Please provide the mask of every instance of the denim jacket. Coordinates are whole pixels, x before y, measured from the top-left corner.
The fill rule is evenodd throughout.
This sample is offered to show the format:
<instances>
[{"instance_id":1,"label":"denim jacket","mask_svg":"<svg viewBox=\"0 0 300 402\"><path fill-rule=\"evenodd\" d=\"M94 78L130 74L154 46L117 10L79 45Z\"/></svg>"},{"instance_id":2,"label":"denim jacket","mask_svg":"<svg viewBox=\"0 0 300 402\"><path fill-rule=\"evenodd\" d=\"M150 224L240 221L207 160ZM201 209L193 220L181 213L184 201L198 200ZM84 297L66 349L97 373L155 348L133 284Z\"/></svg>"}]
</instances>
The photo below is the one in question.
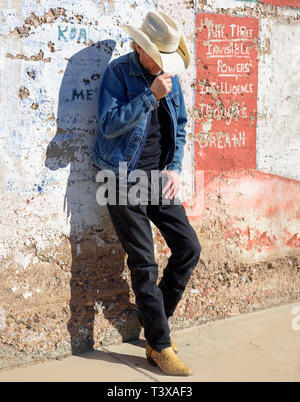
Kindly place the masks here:
<instances>
[{"instance_id":1,"label":"denim jacket","mask_svg":"<svg viewBox=\"0 0 300 402\"><path fill-rule=\"evenodd\" d=\"M149 88L148 82L144 76L137 51L126 54L112 61L107 67L102 77L99 90L98 116L99 130L92 158L93 165L98 168L112 170L118 177L119 173L119 162L127 162L127 175L134 169L137 164L145 142L151 117L151 111L160 105ZM168 139L166 155L163 168L176 171L180 174L182 170L182 162L186 140L186 133L185 128L187 121L187 115L181 87L177 75L172 78L172 91L160 100L165 106L169 113L170 120L171 140Z\"/></svg>"}]
</instances>

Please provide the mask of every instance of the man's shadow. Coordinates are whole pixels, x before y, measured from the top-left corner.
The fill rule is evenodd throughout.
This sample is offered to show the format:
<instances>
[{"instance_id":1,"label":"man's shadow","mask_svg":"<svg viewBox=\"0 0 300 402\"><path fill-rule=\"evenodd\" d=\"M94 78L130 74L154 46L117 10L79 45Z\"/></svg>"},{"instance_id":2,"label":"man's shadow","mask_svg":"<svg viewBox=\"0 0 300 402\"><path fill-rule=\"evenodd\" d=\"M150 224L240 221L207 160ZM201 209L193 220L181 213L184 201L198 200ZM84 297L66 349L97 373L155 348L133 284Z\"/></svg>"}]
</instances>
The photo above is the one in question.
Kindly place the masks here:
<instances>
[{"instance_id":1,"label":"man's shadow","mask_svg":"<svg viewBox=\"0 0 300 402\"><path fill-rule=\"evenodd\" d=\"M70 316L68 327L73 354L87 352L102 344L117 343L138 338L141 328L138 321L137 307L129 300L130 292L125 271L124 254L110 219L106 206L99 206L96 201L97 186L95 180L97 171L91 162L91 155L98 130L97 110L98 106L98 94L100 78L109 62L116 43L111 40L104 40L86 48L73 55L69 60L62 81L59 93L56 134L48 145L45 164L49 170L65 169L69 165L69 175L67 183L64 204L70 224L70 241L72 258L71 265L71 281Z\"/></svg>"}]
</instances>

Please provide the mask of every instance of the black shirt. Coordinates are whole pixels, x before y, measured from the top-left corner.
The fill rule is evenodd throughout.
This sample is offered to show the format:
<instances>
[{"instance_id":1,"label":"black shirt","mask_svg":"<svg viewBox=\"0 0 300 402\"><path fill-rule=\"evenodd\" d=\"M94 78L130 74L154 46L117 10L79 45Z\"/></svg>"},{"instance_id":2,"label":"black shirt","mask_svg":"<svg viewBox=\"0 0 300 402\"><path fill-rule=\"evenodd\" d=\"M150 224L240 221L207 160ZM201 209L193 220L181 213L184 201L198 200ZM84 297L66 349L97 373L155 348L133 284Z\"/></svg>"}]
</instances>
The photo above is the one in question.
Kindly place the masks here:
<instances>
[{"instance_id":1,"label":"black shirt","mask_svg":"<svg viewBox=\"0 0 300 402\"><path fill-rule=\"evenodd\" d=\"M151 170L160 169L161 162L163 157L164 157L163 134L164 121L169 117L165 115L167 112L161 103L160 103L159 107L154 109L151 113L151 119L147 135L146 141L138 162L135 169L141 169L145 171L149 174ZM145 77L148 81L150 87L153 81L156 77L143 68L143 70Z\"/></svg>"}]
</instances>

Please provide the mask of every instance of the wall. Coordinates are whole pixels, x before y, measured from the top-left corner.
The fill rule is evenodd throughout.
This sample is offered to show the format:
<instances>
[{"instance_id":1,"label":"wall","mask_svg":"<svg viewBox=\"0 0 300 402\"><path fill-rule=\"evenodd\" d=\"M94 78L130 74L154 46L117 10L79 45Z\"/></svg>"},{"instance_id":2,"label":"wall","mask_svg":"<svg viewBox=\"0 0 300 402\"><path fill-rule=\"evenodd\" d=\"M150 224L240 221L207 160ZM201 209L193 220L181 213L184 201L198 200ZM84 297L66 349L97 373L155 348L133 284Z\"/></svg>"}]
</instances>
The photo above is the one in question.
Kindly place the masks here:
<instances>
[{"instance_id":1,"label":"wall","mask_svg":"<svg viewBox=\"0 0 300 402\"><path fill-rule=\"evenodd\" d=\"M0 0L1 39L0 128L1 241L0 256L0 368L83 351L137 337L140 333L126 258L111 224L106 208L96 204L95 170L90 163L92 146L97 134L97 92L102 72L109 61L128 51L129 40L118 27L123 23L139 23L146 11L156 8L156 1L86 0L82 11L82 2ZM205 0L176 2L169 0L158 3L159 7L174 17L183 28L192 54L192 65L180 76L189 115L182 181L182 198L191 222L197 232L203 248L201 259L172 320L174 329L299 299L300 243L299 127L297 90L299 53L296 41L299 36L300 9L246 1ZM207 18L207 26L230 26L230 21L245 20L245 26L253 26L253 34L248 42L250 54L239 54L244 64L250 56L252 63L248 77L226 77L227 86L241 84L253 90L247 94L221 93L213 89L206 95L202 92L212 87L212 78L219 83L218 56L205 72L203 66L209 45L202 22ZM160 233L153 227L155 250L161 273L170 253ZM246 117L233 111L230 125L223 107L245 103L250 113ZM201 102L214 105L215 115L201 115ZM226 58L233 67L237 59Z\"/></svg>"}]
</instances>

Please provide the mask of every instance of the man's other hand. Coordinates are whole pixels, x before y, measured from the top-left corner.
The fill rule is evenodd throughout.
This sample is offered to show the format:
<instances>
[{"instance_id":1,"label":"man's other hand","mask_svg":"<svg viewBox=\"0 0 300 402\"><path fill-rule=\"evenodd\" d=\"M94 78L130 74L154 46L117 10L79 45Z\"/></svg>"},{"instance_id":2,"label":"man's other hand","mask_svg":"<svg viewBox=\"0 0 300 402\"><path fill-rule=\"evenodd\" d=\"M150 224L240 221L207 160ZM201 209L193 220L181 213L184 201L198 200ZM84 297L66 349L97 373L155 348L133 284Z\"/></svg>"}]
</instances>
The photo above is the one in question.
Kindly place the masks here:
<instances>
[{"instance_id":1,"label":"man's other hand","mask_svg":"<svg viewBox=\"0 0 300 402\"><path fill-rule=\"evenodd\" d=\"M177 196L180 190L180 176L176 171L170 170L166 170L162 172L168 176L168 181L164 187L163 186L162 192L165 198L170 199Z\"/></svg>"},{"instance_id":2,"label":"man's other hand","mask_svg":"<svg viewBox=\"0 0 300 402\"><path fill-rule=\"evenodd\" d=\"M150 89L156 98L158 100L159 100L166 96L172 89L172 84L171 77L175 76L169 73L164 73L155 78L155 79L152 84L150 88Z\"/></svg>"}]
</instances>

